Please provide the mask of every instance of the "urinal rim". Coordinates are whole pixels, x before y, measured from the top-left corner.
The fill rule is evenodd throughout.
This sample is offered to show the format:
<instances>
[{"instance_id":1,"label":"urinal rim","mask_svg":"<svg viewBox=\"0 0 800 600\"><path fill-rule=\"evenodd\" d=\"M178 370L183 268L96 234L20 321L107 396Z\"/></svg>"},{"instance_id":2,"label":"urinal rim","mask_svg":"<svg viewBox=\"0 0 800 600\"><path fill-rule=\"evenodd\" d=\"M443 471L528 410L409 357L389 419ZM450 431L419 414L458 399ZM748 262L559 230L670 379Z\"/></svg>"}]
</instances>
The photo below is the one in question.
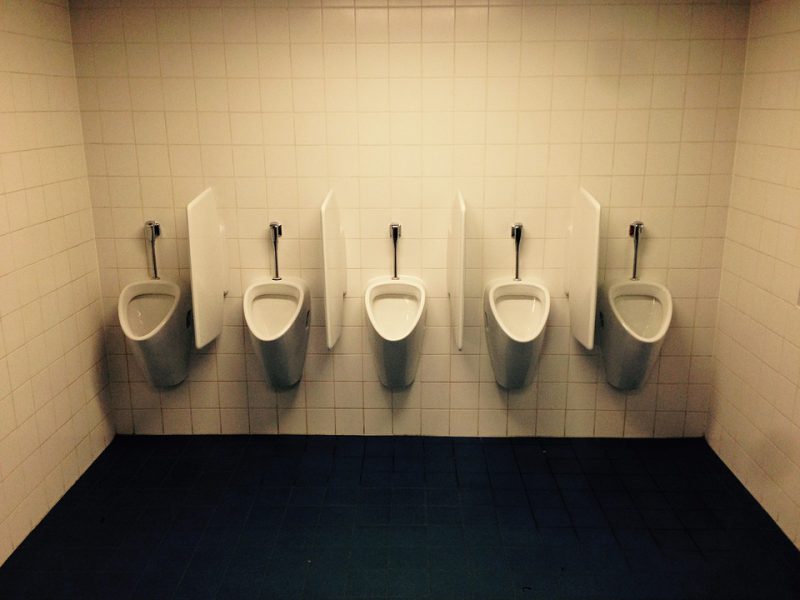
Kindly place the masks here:
<instances>
[{"instance_id":1,"label":"urinal rim","mask_svg":"<svg viewBox=\"0 0 800 600\"><path fill-rule=\"evenodd\" d=\"M545 329L549 315L551 304L551 299L549 291L543 282L533 279L512 280L502 279L489 282L486 287L486 293L488 296L490 308L495 320L500 327L504 334L512 340L519 343L528 343L537 339ZM532 287L538 290L543 294L544 298L536 296L544 305L540 322L533 334L526 338L521 338L516 336L511 333L500 318L496 303L497 293L500 288L517 286L522 287Z\"/></svg>"},{"instance_id":2,"label":"urinal rim","mask_svg":"<svg viewBox=\"0 0 800 600\"><path fill-rule=\"evenodd\" d=\"M128 339L138 342L147 341L157 334L172 317L181 301L183 293L182 287L173 281L161 279L132 282L123 288L118 303L118 318L123 332ZM127 315L127 311L123 311L123 307L127 307L134 298L147 294L154 294L169 295L173 297L173 302L166 314L147 334L140 336L133 334ZM140 293L133 288L144 288ZM166 288L169 292L159 288Z\"/></svg>"},{"instance_id":3,"label":"urinal rim","mask_svg":"<svg viewBox=\"0 0 800 600\"><path fill-rule=\"evenodd\" d=\"M665 336L669 328L673 311L673 303L671 295L667 287L658 282L646 280L628 280L617 280L607 286L606 293L607 301L615 319L620 323L627 333L637 341L648 344L657 342ZM624 295L642 295L651 296L659 300L665 308L664 315L660 329L652 336L644 337L636 333L622 317L617 308L616 299ZM646 288L651 287L659 293L647 293L640 290L630 293L619 291L625 288Z\"/></svg>"},{"instance_id":4,"label":"urinal rim","mask_svg":"<svg viewBox=\"0 0 800 600\"><path fill-rule=\"evenodd\" d=\"M309 292L308 284L303 279L289 278L283 278L279 280L266 279L257 281L251 284L246 290L243 299L243 308L246 324L250 333L260 341L265 342L272 342L282 337L292 327L301 311ZM263 293L255 294L256 289L274 287L276 288L282 286L289 287L295 289L298 293L298 299L295 309L287 323L276 335L269 337L263 337L257 333L251 325L255 318L252 314L252 307L253 301L257 298L268 294Z\"/></svg>"},{"instance_id":5,"label":"urinal rim","mask_svg":"<svg viewBox=\"0 0 800 600\"><path fill-rule=\"evenodd\" d=\"M364 295L365 306L370 324L377 334L386 341L395 342L404 340L412 334L419 324L422 315L425 309L427 294L426 288L424 283L421 279L411 276L399 276L397 280L387 276L373 278L368 283ZM418 297L418 307L412 325L407 332L398 337L388 337L384 335L382 328L377 325L375 316L372 310L372 301L377 293L377 289L386 285L406 285L416 290Z\"/></svg>"}]
</instances>

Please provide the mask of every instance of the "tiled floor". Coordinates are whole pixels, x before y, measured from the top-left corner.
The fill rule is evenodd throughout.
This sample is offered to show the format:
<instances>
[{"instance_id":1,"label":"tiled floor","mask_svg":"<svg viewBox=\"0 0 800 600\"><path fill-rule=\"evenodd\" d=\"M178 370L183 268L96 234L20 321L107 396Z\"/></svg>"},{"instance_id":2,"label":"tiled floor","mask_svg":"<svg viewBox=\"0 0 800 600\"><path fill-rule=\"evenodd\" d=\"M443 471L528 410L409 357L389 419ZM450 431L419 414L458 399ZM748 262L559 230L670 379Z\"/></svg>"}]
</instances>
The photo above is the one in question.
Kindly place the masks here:
<instances>
[{"instance_id":1,"label":"tiled floor","mask_svg":"<svg viewBox=\"0 0 800 600\"><path fill-rule=\"evenodd\" d=\"M800 554L703 441L302 437L119 437L115 441L0 569L0 598L27 598L443 598L800 598Z\"/></svg>"}]
</instances>

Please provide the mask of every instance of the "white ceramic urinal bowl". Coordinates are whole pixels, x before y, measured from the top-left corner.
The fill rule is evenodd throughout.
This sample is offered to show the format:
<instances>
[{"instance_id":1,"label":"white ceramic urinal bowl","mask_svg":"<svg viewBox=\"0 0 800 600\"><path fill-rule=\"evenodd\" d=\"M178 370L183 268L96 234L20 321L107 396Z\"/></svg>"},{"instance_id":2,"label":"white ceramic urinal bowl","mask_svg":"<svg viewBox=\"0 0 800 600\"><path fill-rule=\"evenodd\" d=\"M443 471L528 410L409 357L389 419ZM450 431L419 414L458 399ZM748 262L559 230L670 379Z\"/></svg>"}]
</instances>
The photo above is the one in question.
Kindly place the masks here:
<instances>
[{"instance_id":1,"label":"white ceramic urinal bowl","mask_svg":"<svg viewBox=\"0 0 800 600\"><path fill-rule=\"evenodd\" d=\"M408 276L401 276L396 281L387 276L374 279L368 284L365 294L365 304L370 342L374 351L379 379L383 385L393 388L406 387L414 381L425 331L426 299L426 292L424 284L420 279Z\"/></svg>"},{"instance_id":2,"label":"white ceramic urinal bowl","mask_svg":"<svg viewBox=\"0 0 800 600\"><path fill-rule=\"evenodd\" d=\"M670 292L662 284L637 280L624 280L601 286L599 294L599 312L598 325L599 341L602 348L607 380L613 386L622 390L630 390L641 387L658 356L671 320L673 306Z\"/></svg>"},{"instance_id":3,"label":"white ceramic urinal bowl","mask_svg":"<svg viewBox=\"0 0 800 600\"><path fill-rule=\"evenodd\" d=\"M191 300L187 288L170 281L162 280L148 280L131 283L122 290L118 304L118 318L133 355L149 382L158 387L174 386L183 381L187 375L192 338Z\"/></svg>"},{"instance_id":4,"label":"white ceramic urinal bowl","mask_svg":"<svg viewBox=\"0 0 800 600\"><path fill-rule=\"evenodd\" d=\"M550 293L542 284L532 281L517 281L504 279L491 282L484 289L484 312L487 346L496 381L501 386L508 389L517 389L531 384L544 340L545 328L550 308Z\"/></svg>"},{"instance_id":5,"label":"white ceramic urinal bowl","mask_svg":"<svg viewBox=\"0 0 800 600\"><path fill-rule=\"evenodd\" d=\"M308 286L303 280L292 278L284 278L280 280L264 280L254 283L245 291L243 303L245 320L249 330L252 346L263 367L267 379L275 388L288 388L298 383L301 379L309 337L310 317L310 291Z\"/></svg>"}]
</instances>

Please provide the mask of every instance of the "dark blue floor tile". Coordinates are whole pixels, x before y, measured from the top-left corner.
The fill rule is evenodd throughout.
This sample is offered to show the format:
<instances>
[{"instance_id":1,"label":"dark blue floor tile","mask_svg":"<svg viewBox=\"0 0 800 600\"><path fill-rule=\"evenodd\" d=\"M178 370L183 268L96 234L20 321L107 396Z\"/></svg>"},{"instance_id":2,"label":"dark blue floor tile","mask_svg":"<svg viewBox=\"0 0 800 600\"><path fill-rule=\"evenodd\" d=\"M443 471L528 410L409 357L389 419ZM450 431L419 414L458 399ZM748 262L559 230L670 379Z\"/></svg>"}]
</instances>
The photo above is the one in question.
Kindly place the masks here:
<instances>
[{"instance_id":1,"label":"dark blue floor tile","mask_svg":"<svg viewBox=\"0 0 800 600\"><path fill-rule=\"evenodd\" d=\"M353 548L360 548L367 549L379 547L382 548L387 546L389 541L388 530L387 526L371 525L359 525L354 526L353 537Z\"/></svg>"},{"instance_id":2,"label":"dark blue floor tile","mask_svg":"<svg viewBox=\"0 0 800 600\"><path fill-rule=\"evenodd\" d=\"M486 505L472 506L471 505L461 507L462 522L466 526L473 526L496 525L498 522L496 507L492 505Z\"/></svg>"},{"instance_id":3,"label":"dark blue floor tile","mask_svg":"<svg viewBox=\"0 0 800 600\"><path fill-rule=\"evenodd\" d=\"M425 545L429 538L428 533L428 528L422 525L393 525L387 528L386 536L388 545L393 547L414 548L420 548Z\"/></svg>"},{"instance_id":4,"label":"dark blue floor tile","mask_svg":"<svg viewBox=\"0 0 800 600\"><path fill-rule=\"evenodd\" d=\"M287 506L292 491L290 487L286 486L279 486L277 487L268 485L266 486L262 485L257 494L254 502L255 506L268 507L283 507Z\"/></svg>"},{"instance_id":5,"label":"dark blue floor tile","mask_svg":"<svg viewBox=\"0 0 800 600\"><path fill-rule=\"evenodd\" d=\"M651 529L684 529L683 524L676 514L670 509L639 509L639 512L647 527Z\"/></svg>"},{"instance_id":6,"label":"dark blue floor tile","mask_svg":"<svg viewBox=\"0 0 800 600\"><path fill-rule=\"evenodd\" d=\"M690 536L685 530L677 529L653 529L651 533L659 547L666 552L697 552L698 548Z\"/></svg>"},{"instance_id":7,"label":"dark blue floor tile","mask_svg":"<svg viewBox=\"0 0 800 600\"><path fill-rule=\"evenodd\" d=\"M698 529L718 529L720 525L712 511L707 509L701 509L697 510L676 510L677 517L687 529L693 530Z\"/></svg>"},{"instance_id":8,"label":"dark blue floor tile","mask_svg":"<svg viewBox=\"0 0 800 600\"><path fill-rule=\"evenodd\" d=\"M431 598L446 600L452 599L467 600L479 598L476 588L474 577L474 572L459 567L447 568L448 569L432 567L429 572L430 582L430 592Z\"/></svg>"},{"instance_id":9,"label":"dark blue floor tile","mask_svg":"<svg viewBox=\"0 0 800 600\"><path fill-rule=\"evenodd\" d=\"M528 506L528 497L525 490L521 488L515 489L498 489L493 489L494 500L494 504L498 506Z\"/></svg>"},{"instance_id":10,"label":"dark blue floor tile","mask_svg":"<svg viewBox=\"0 0 800 600\"><path fill-rule=\"evenodd\" d=\"M528 507L506 506L496 506L497 523L502 527L529 527L535 525L532 514Z\"/></svg>"},{"instance_id":11,"label":"dark blue floor tile","mask_svg":"<svg viewBox=\"0 0 800 600\"><path fill-rule=\"evenodd\" d=\"M493 524L485 524L481 525L471 524L465 524L464 529L464 535L465 543L470 546L479 545L500 545L504 539L501 535L499 528ZM529 535L533 535L532 530Z\"/></svg>"},{"instance_id":12,"label":"dark blue floor tile","mask_svg":"<svg viewBox=\"0 0 800 600\"><path fill-rule=\"evenodd\" d=\"M575 530L571 527L539 527L537 533L535 540L537 543L559 547L567 546L576 548L578 539Z\"/></svg>"},{"instance_id":13,"label":"dark blue floor tile","mask_svg":"<svg viewBox=\"0 0 800 600\"><path fill-rule=\"evenodd\" d=\"M388 506L375 505L373 506L360 506L356 514L356 525L386 525L390 523L391 513L391 508Z\"/></svg>"},{"instance_id":14,"label":"dark blue floor tile","mask_svg":"<svg viewBox=\"0 0 800 600\"><path fill-rule=\"evenodd\" d=\"M600 504L594 494L594 493L587 489L581 489L577 490L571 489L561 489L561 498L568 509L600 509Z\"/></svg>"},{"instance_id":15,"label":"dark blue floor tile","mask_svg":"<svg viewBox=\"0 0 800 600\"><path fill-rule=\"evenodd\" d=\"M338 548L343 550L351 548L353 544L354 528L352 524L344 524L328 523L326 522L316 526L310 544L312 546L330 548Z\"/></svg>"},{"instance_id":16,"label":"dark blue floor tile","mask_svg":"<svg viewBox=\"0 0 800 600\"><path fill-rule=\"evenodd\" d=\"M388 565L390 569L426 569L428 566L428 553L420 550L421 544L416 544L412 546L391 546L387 549L388 555Z\"/></svg>"},{"instance_id":17,"label":"dark blue floor tile","mask_svg":"<svg viewBox=\"0 0 800 600\"><path fill-rule=\"evenodd\" d=\"M371 486L360 488L359 501L359 505L364 506L388 506L391 504L392 496L392 490L391 486Z\"/></svg>"},{"instance_id":18,"label":"dark blue floor tile","mask_svg":"<svg viewBox=\"0 0 800 600\"><path fill-rule=\"evenodd\" d=\"M427 523L431 525L444 525L461 524L461 511L452 507L444 506L428 506L426 509L427 519Z\"/></svg>"},{"instance_id":19,"label":"dark blue floor tile","mask_svg":"<svg viewBox=\"0 0 800 600\"><path fill-rule=\"evenodd\" d=\"M529 489L527 492L529 499L530 505L535 508L562 508L564 505L564 501L560 492L556 489L537 489L533 490Z\"/></svg>"},{"instance_id":20,"label":"dark blue floor tile","mask_svg":"<svg viewBox=\"0 0 800 600\"><path fill-rule=\"evenodd\" d=\"M0 589L9 599L25 598L34 578L30 571L17 570L7 566L6 562L0 570ZM50 574L46 577L50 578L54 575ZM42 579L40 575L37 579Z\"/></svg>"},{"instance_id":21,"label":"dark blue floor tile","mask_svg":"<svg viewBox=\"0 0 800 600\"><path fill-rule=\"evenodd\" d=\"M590 480L583 473L555 473L554 475L558 488L563 491L568 490L591 490Z\"/></svg>"},{"instance_id":22,"label":"dark blue floor tile","mask_svg":"<svg viewBox=\"0 0 800 600\"><path fill-rule=\"evenodd\" d=\"M459 475L454 471L452 472L430 472L425 474L425 485L427 489L444 488L456 488L459 484Z\"/></svg>"},{"instance_id":23,"label":"dark blue floor tile","mask_svg":"<svg viewBox=\"0 0 800 600\"><path fill-rule=\"evenodd\" d=\"M617 547L618 543L611 529L607 527L581 527L576 524L575 532L579 542L583 546L588 546L594 548L604 548L610 545Z\"/></svg>"},{"instance_id":24,"label":"dark blue floor tile","mask_svg":"<svg viewBox=\"0 0 800 600\"><path fill-rule=\"evenodd\" d=\"M513 546L531 545L535 543L539 540L541 533L533 526L501 527L499 529L499 533L503 544Z\"/></svg>"},{"instance_id":25,"label":"dark blue floor tile","mask_svg":"<svg viewBox=\"0 0 800 600\"><path fill-rule=\"evenodd\" d=\"M524 487L521 475L517 472L502 471L496 472L490 471L489 474L490 486L496 490L522 490Z\"/></svg>"},{"instance_id":26,"label":"dark blue floor tile","mask_svg":"<svg viewBox=\"0 0 800 600\"><path fill-rule=\"evenodd\" d=\"M425 506L392 506L390 509L390 523L393 525L424 525L427 521L427 512Z\"/></svg>"},{"instance_id":27,"label":"dark blue floor tile","mask_svg":"<svg viewBox=\"0 0 800 600\"><path fill-rule=\"evenodd\" d=\"M694 541L694 545L704 552L729 551L736 547L737 536L733 535L729 531L720 529L708 529L706 530L691 530L687 535Z\"/></svg>"},{"instance_id":28,"label":"dark blue floor tile","mask_svg":"<svg viewBox=\"0 0 800 600\"><path fill-rule=\"evenodd\" d=\"M590 474L611 474L615 473L614 465L610 459L604 457L602 458L596 458L588 456L580 456L579 460L583 473ZM587 451L588 449L589 445L587 445Z\"/></svg>"},{"instance_id":29,"label":"dark blue floor tile","mask_svg":"<svg viewBox=\"0 0 800 600\"><path fill-rule=\"evenodd\" d=\"M515 598L517 586L513 573L506 567L492 567L478 566L475 571L475 592L477 597L486 600L505 600Z\"/></svg>"},{"instance_id":30,"label":"dark blue floor tile","mask_svg":"<svg viewBox=\"0 0 800 600\"><path fill-rule=\"evenodd\" d=\"M387 596L389 585L389 573L388 569L353 568L349 571L346 587L346 595L353 598L374 597L383 597Z\"/></svg>"},{"instance_id":31,"label":"dark blue floor tile","mask_svg":"<svg viewBox=\"0 0 800 600\"><path fill-rule=\"evenodd\" d=\"M274 598L285 599L302 597L308 566L304 564L286 564L282 561L271 561L265 568L261 589L260 598L265 599L270 599Z\"/></svg>"},{"instance_id":32,"label":"dark blue floor tile","mask_svg":"<svg viewBox=\"0 0 800 600\"><path fill-rule=\"evenodd\" d=\"M350 563L354 568L379 569L384 569L388 568L389 562L389 547L385 542L378 546L354 546L351 551L350 556Z\"/></svg>"},{"instance_id":33,"label":"dark blue floor tile","mask_svg":"<svg viewBox=\"0 0 800 600\"><path fill-rule=\"evenodd\" d=\"M279 530L275 541L275 545L277 549L285 548L294 549L310 547L316 539L316 527L312 525L290 524L285 523Z\"/></svg>"},{"instance_id":34,"label":"dark blue floor tile","mask_svg":"<svg viewBox=\"0 0 800 600\"><path fill-rule=\"evenodd\" d=\"M614 491L624 490L626 489L624 481L619 475L611 473L601 473L597 474L591 474L587 476L587 480L591 489L597 492Z\"/></svg>"},{"instance_id":35,"label":"dark blue floor tile","mask_svg":"<svg viewBox=\"0 0 800 600\"><path fill-rule=\"evenodd\" d=\"M572 525L569 512L561 508L533 508L534 518L538 527L569 527Z\"/></svg>"},{"instance_id":36,"label":"dark blue floor tile","mask_svg":"<svg viewBox=\"0 0 800 600\"><path fill-rule=\"evenodd\" d=\"M390 492L390 501L393 506L424 506L426 503L426 493L424 488L420 487L416 487L412 488L393 488Z\"/></svg>"},{"instance_id":37,"label":"dark blue floor tile","mask_svg":"<svg viewBox=\"0 0 800 600\"><path fill-rule=\"evenodd\" d=\"M189 564L194 553L194 548L177 547L162 547L155 553L141 575L134 590L134 598L146 598L165 597L173 595L178 586L185 571Z\"/></svg>"},{"instance_id":38,"label":"dark blue floor tile","mask_svg":"<svg viewBox=\"0 0 800 600\"><path fill-rule=\"evenodd\" d=\"M633 501L629 493L623 490L595 490L595 495L603 508L610 509L625 509L632 508L634 505Z\"/></svg>"},{"instance_id":39,"label":"dark blue floor tile","mask_svg":"<svg viewBox=\"0 0 800 600\"><path fill-rule=\"evenodd\" d=\"M327 488L323 486L305 486L292 488L291 494L289 500L289 506L322 506L326 496Z\"/></svg>"},{"instance_id":40,"label":"dark blue floor tile","mask_svg":"<svg viewBox=\"0 0 800 600\"><path fill-rule=\"evenodd\" d=\"M340 486L331 486L327 488L324 503L325 506L350 506L359 504L361 496L361 488L357 486Z\"/></svg>"},{"instance_id":41,"label":"dark blue floor tile","mask_svg":"<svg viewBox=\"0 0 800 600\"><path fill-rule=\"evenodd\" d=\"M393 487L401 487L424 486L426 482L426 475L423 469L421 467L419 470L408 471L392 472L391 483Z\"/></svg>"},{"instance_id":42,"label":"dark blue floor tile","mask_svg":"<svg viewBox=\"0 0 800 600\"><path fill-rule=\"evenodd\" d=\"M670 506L676 510L702 510L708 508L705 504L702 495L696 493L681 491L664 491L663 494Z\"/></svg>"},{"instance_id":43,"label":"dark blue floor tile","mask_svg":"<svg viewBox=\"0 0 800 600\"><path fill-rule=\"evenodd\" d=\"M321 512L321 508L312 506L302 506L298 507L288 506L285 511L283 521L284 525L289 524L308 526L313 526L318 522Z\"/></svg>"},{"instance_id":44,"label":"dark blue floor tile","mask_svg":"<svg viewBox=\"0 0 800 600\"><path fill-rule=\"evenodd\" d=\"M388 596L391 598L405 598L416 599L427 598L430 592L428 572L428 568L390 568L388 572Z\"/></svg>"},{"instance_id":45,"label":"dark blue floor tile","mask_svg":"<svg viewBox=\"0 0 800 600\"><path fill-rule=\"evenodd\" d=\"M372 487L390 487L392 483L393 475L392 471L370 471L364 470L362 472L360 481L363 486Z\"/></svg>"},{"instance_id":46,"label":"dark blue floor tile","mask_svg":"<svg viewBox=\"0 0 800 600\"><path fill-rule=\"evenodd\" d=\"M363 459L362 468L364 472L390 472L393 470L394 462L392 455L368 455Z\"/></svg>"},{"instance_id":47,"label":"dark blue floor tile","mask_svg":"<svg viewBox=\"0 0 800 600\"><path fill-rule=\"evenodd\" d=\"M352 527L355 523L359 508L356 506L324 506L319 509L317 527Z\"/></svg>"},{"instance_id":48,"label":"dark blue floor tile","mask_svg":"<svg viewBox=\"0 0 800 600\"><path fill-rule=\"evenodd\" d=\"M267 562L272 558L274 551L274 542L255 541L254 538L241 538L237 546L230 553L229 568L235 568L240 570L257 571L262 571Z\"/></svg>"},{"instance_id":49,"label":"dark blue floor tile","mask_svg":"<svg viewBox=\"0 0 800 600\"><path fill-rule=\"evenodd\" d=\"M545 458L542 454L540 449L536 448L528 450L517 450L517 461L519 466L520 472L526 474L549 473L549 467Z\"/></svg>"},{"instance_id":50,"label":"dark blue floor tile","mask_svg":"<svg viewBox=\"0 0 800 600\"><path fill-rule=\"evenodd\" d=\"M555 474L578 474L582 473L580 462L575 457L555 457L551 455L547 458L551 471Z\"/></svg>"},{"instance_id":51,"label":"dark blue floor tile","mask_svg":"<svg viewBox=\"0 0 800 600\"><path fill-rule=\"evenodd\" d=\"M409 455L399 454L394 457L393 471L398 472L414 472L423 471L425 466L424 454L411 454Z\"/></svg>"},{"instance_id":52,"label":"dark blue floor tile","mask_svg":"<svg viewBox=\"0 0 800 600\"><path fill-rule=\"evenodd\" d=\"M526 489L533 490L558 490L558 485L556 479L549 471L542 471L536 472L523 473L523 479Z\"/></svg>"},{"instance_id":53,"label":"dark blue floor tile","mask_svg":"<svg viewBox=\"0 0 800 600\"><path fill-rule=\"evenodd\" d=\"M262 436L118 437L0 568L0 598L267 598L271 599L430 598L522 599L529 598L800 598L800 553L702 440L611 440Z\"/></svg>"},{"instance_id":54,"label":"dark blue floor tile","mask_svg":"<svg viewBox=\"0 0 800 600\"><path fill-rule=\"evenodd\" d=\"M655 550L657 547L654 538L648 530L644 529L622 528L616 528L612 530L622 549L638 550L645 549L651 549Z\"/></svg>"},{"instance_id":55,"label":"dark blue floor tile","mask_svg":"<svg viewBox=\"0 0 800 600\"><path fill-rule=\"evenodd\" d=\"M460 489L458 492L458 497L454 505L460 503L463 507L472 506L494 506L494 496L491 489Z\"/></svg>"},{"instance_id":56,"label":"dark blue floor tile","mask_svg":"<svg viewBox=\"0 0 800 600\"><path fill-rule=\"evenodd\" d=\"M427 545L432 546L442 546L463 545L465 542L463 528L459 525L436 524L426 526L427 538Z\"/></svg>"},{"instance_id":57,"label":"dark blue floor tile","mask_svg":"<svg viewBox=\"0 0 800 600\"><path fill-rule=\"evenodd\" d=\"M440 488L426 488L426 504L429 506L448 506L453 507L458 506L462 503L468 503L464 501L465 494L472 498L472 494L480 494L484 497L489 491L465 490L460 490L450 487L442 487Z\"/></svg>"},{"instance_id":58,"label":"dark blue floor tile","mask_svg":"<svg viewBox=\"0 0 800 600\"><path fill-rule=\"evenodd\" d=\"M467 568L471 566L470 557L471 556L470 549L463 544L458 545L454 545L428 546L425 550L430 568L443 569Z\"/></svg>"},{"instance_id":59,"label":"dark blue floor tile","mask_svg":"<svg viewBox=\"0 0 800 600\"><path fill-rule=\"evenodd\" d=\"M254 506L249 513L245 522L244 530L255 529L278 529L283 522L286 515L286 509L283 507L275 507L265 506L267 507Z\"/></svg>"},{"instance_id":60,"label":"dark blue floor tile","mask_svg":"<svg viewBox=\"0 0 800 600\"><path fill-rule=\"evenodd\" d=\"M461 487L468 488L487 488L491 487L491 483L488 472L484 471L471 471L459 470L457 473L458 480Z\"/></svg>"},{"instance_id":61,"label":"dark blue floor tile","mask_svg":"<svg viewBox=\"0 0 800 600\"><path fill-rule=\"evenodd\" d=\"M589 528L608 527L608 522L603 511L598 508L571 508L568 510L573 526L580 528Z\"/></svg>"},{"instance_id":62,"label":"dark blue floor tile","mask_svg":"<svg viewBox=\"0 0 800 600\"><path fill-rule=\"evenodd\" d=\"M632 508L606 508L604 511L606 518L610 525L615 528L645 528L646 524L638 511Z\"/></svg>"}]
</instances>

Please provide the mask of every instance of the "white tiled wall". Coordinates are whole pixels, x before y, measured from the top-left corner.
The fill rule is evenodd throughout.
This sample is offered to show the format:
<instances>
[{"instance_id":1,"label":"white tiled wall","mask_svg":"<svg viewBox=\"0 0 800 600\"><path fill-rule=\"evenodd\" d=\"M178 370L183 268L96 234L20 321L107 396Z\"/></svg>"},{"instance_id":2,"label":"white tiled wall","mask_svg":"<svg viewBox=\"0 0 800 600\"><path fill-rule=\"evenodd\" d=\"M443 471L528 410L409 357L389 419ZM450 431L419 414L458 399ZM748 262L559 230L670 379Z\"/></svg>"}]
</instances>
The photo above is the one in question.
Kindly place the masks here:
<instances>
[{"instance_id":1,"label":"white tiled wall","mask_svg":"<svg viewBox=\"0 0 800 600\"><path fill-rule=\"evenodd\" d=\"M49 3L36 0L6 0L0 4L0 565L110 441L114 431L106 396L107 376L104 368L100 290L92 220L66 1Z\"/></svg>"},{"instance_id":2,"label":"white tiled wall","mask_svg":"<svg viewBox=\"0 0 800 600\"><path fill-rule=\"evenodd\" d=\"M77 0L71 3L74 46L100 266L112 397L117 431L143 433L234 433L245 432L474 435L628 436L703 435L711 386L711 360L723 242L744 57L748 7L734 3L569 3L405 2L305 2L219 1ZM165 276L189 278L184 205L209 184L215 187L224 207L232 263L223 337L195 357L189 380L175 389L160 392L147 386L127 351L116 318L116 297L124 284L147 276L142 224L148 218L163 222L159 256ZM643 391L622 395L605 384L599 355L583 352L570 338L562 284L565 228L572 193L582 183L604 204L601 267L605 277L627 276L632 252L626 225L638 217L646 223L641 260L643 276L666 282L675 297L675 317L657 369ZM296 390L277 393L267 388L248 345L241 312L242 289L271 268L266 226L271 219L284 222L281 255L284 273L306 277L313 289L313 331L304 379ZM486 280L513 272L513 247L508 225L523 221L522 274L544 278L555 298L536 384L523 392L507 393L495 385L483 338L480 293ZM415 385L393 394L379 386L364 334L361 293L368 278L390 271L389 221L403 223L399 271L424 277L430 293L427 340ZM345 332L334 353L326 352L322 327L318 206L331 187L346 209L349 269ZM452 349L445 284L446 213L457 188L468 202L468 292L465 351Z\"/></svg>"},{"instance_id":3,"label":"white tiled wall","mask_svg":"<svg viewBox=\"0 0 800 600\"><path fill-rule=\"evenodd\" d=\"M723 264L715 361L714 393L708 439L719 454L794 541L800 546L800 321L800 103L800 2L755 2L751 14L741 114Z\"/></svg>"}]
</instances>

